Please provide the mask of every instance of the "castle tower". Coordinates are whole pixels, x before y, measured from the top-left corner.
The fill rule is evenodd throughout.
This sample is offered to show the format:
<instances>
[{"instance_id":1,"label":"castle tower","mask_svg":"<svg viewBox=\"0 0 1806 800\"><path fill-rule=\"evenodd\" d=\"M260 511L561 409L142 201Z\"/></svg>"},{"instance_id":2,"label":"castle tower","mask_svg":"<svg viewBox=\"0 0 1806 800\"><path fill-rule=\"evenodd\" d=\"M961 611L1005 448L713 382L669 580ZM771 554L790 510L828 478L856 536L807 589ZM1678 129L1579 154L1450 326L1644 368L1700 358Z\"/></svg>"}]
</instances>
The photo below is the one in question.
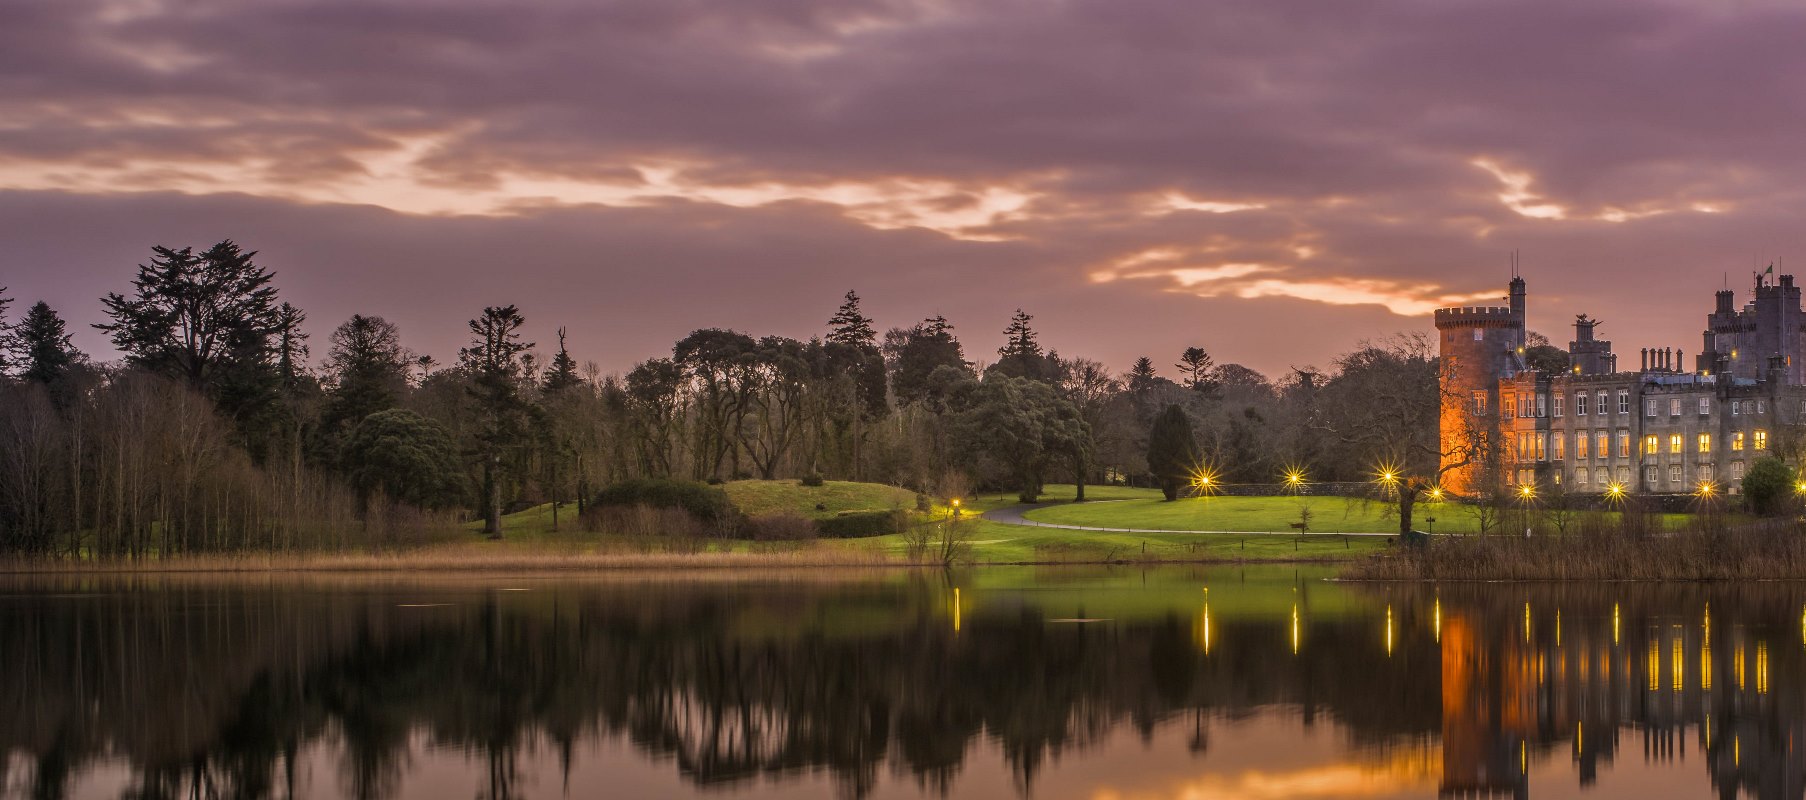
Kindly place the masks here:
<instances>
[{"instance_id":1,"label":"castle tower","mask_svg":"<svg viewBox=\"0 0 1806 800\"><path fill-rule=\"evenodd\" d=\"M1439 333L1439 349L1443 383L1440 422L1442 453L1458 453L1480 439L1496 441L1499 424L1499 381L1522 369L1521 350L1525 342L1526 285L1521 277L1510 282L1509 307L1467 307L1438 309L1433 316ZM1478 460L1445 455L1445 464L1467 460L1473 463L1444 472L1441 482L1446 490L1459 494L1470 494L1478 485L1486 466Z\"/></svg>"},{"instance_id":2,"label":"castle tower","mask_svg":"<svg viewBox=\"0 0 1806 800\"><path fill-rule=\"evenodd\" d=\"M1592 375L1608 374L1616 371L1616 365L1610 341L1595 339L1595 328L1601 321L1582 314L1577 316L1575 323L1575 338L1569 344L1569 362L1574 368L1575 374Z\"/></svg>"},{"instance_id":3,"label":"castle tower","mask_svg":"<svg viewBox=\"0 0 1806 800\"><path fill-rule=\"evenodd\" d=\"M1705 349L1696 360L1695 368L1701 370L1714 369L1723 360L1736 378L1766 380L1768 359L1779 356L1784 366L1782 380L1789 385L1806 384L1806 341L1802 330L1806 323L1806 311L1802 310L1801 288L1795 285L1793 276L1783 274L1774 282L1761 275L1756 276L1753 299L1741 309L1734 309L1734 294L1728 290L1717 293L1714 312L1709 315L1704 337Z\"/></svg>"}]
</instances>

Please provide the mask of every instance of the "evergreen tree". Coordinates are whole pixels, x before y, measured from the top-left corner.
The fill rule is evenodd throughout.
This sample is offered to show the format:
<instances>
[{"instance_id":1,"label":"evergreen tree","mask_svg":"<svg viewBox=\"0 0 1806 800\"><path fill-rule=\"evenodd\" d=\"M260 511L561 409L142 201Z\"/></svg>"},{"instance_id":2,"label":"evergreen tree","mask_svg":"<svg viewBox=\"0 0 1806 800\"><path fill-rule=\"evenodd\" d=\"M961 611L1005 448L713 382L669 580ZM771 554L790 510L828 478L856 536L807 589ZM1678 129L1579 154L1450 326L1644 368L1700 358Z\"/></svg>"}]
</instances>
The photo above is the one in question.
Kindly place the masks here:
<instances>
[{"instance_id":1,"label":"evergreen tree","mask_svg":"<svg viewBox=\"0 0 1806 800\"><path fill-rule=\"evenodd\" d=\"M1171 501L1177 499L1183 487L1189 483L1201 460L1189 417L1179 405L1170 405L1155 420L1149 435L1147 461L1150 473L1155 477L1166 500Z\"/></svg>"},{"instance_id":2,"label":"evergreen tree","mask_svg":"<svg viewBox=\"0 0 1806 800\"><path fill-rule=\"evenodd\" d=\"M1185 377L1183 385L1196 391L1207 393L1214 391L1217 385L1214 376L1214 360L1202 347L1188 347L1183 352L1176 366Z\"/></svg>"},{"instance_id":3,"label":"evergreen tree","mask_svg":"<svg viewBox=\"0 0 1806 800\"><path fill-rule=\"evenodd\" d=\"M549 395L556 394L582 383L578 371L577 364L566 348L566 329L561 327L557 331L558 349L544 378L543 389Z\"/></svg>"},{"instance_id":4,"label":"evergreen tree","mask_svg":"<svg viewBox=\"0 0 1806 800\"><path fill-rule=\"evenodd\" d=\"M930 381L930 376L941 367L955 368L967 377L973 377L971 367L965 360L962 346L952 332L954 327L943 317L936 315L908 329L894 329L886 337L887 360L891 363L891 385L900 406L928 399L936 385Z\"/></svg>"},{"instance_id":5,"label":"evergreen tree","mask_svg":"<svg viewBox=\"0 0 1806 800\"><path fill-rule=\"evenodd\" d=\"M110 292L102 301L112 322L94 326L108 333L114 346L125 355L128 362L184 381L196 389L212 392L214 377L236 360L267 360L271 355L270 339L284 326L271 274L252 261L256 253L243 251L229 239L198 255L190 248L153 247L153 257L149 265L140 265L132 297Z\"/></svg>"},{"instance_id":6,"label":"evergreen tree","mask_svg":"<svg viewBox=\"0 0 1806 800\"><path fill-rule=\"evenodd\" d=\"M1030 324L1033 317L1018 308L1005 332L1006 344L998 350L999 360L987 369L987 373L1011 377L1018 377L1051 383L1059 379L1059 365L1057 357L1044 353L1037 339L1038 335Z\"/></svg>"},{"instance_id":7,"label":"evergreen tree","mask_svg":"<svg viewBox=\"0 0 1806 800\"><path fill-rule=\"evenodd\" d=\"M324 371L328 387L315 436L316 457L350 472L358 468L341 449L345 438L369 415L395 407L406 388L411 355L400 344L398 327L381 317L356 314L332 332Z\"/></svg>"},{"instance_id":8,"label":"evergreen tree","mask_svg":"<svg viewBox=\"0 0 1806 800\"><path fill-rule=\"evenodd\" d=\"M390 409L371 414L358 422L347 439L345 450L348 478L357 491L360 511L367 510L370 496L379 492L390 499L422 508L441 508L455 504L462 497L463 485L456 444L440 424L403 409Z\"/></svg>"},{"instance_id":9,"label":"evergreen tree","mask_svg":"<svg viewBox=\"0 0 1806 800\"><path fill-rule=\"evenodd\" d=\"M531 406L521 390L521 381L525 370L524 359L534 344L521 341L520 329L525 321L513 305L498 307L486 307L481 316L468 322L473 344L460 350L461 365L471 378L469 392L477 403L479 416L476 436L482 471L483 509L485 516L484 532L494 537L500 537L501 493L505 457L522 444L526 437L526 420Z\"/></svg>"},{"instance_id":10,"label":"evergreen tree","mask_svg":"<svg viewBox=\"0 0 1806 800\"><path fill-rule=\"evenodd\" d=\"M827 337L829 343L864 349L869 348L876 349L876 341L877 335L870 318L864 316L861 310L861 300L855 291L849 290L845 295L844 302L828 322L829 330Z\"/></svg>"},{"instance_id":11,"label":"evergreen tree","mask_svg":"<svg viewBox=\"0 0 1806 800\"><path fill-rule=\"evenodd\" d=\"M14 346L13 338L7 319L7 313L13 299L6 295L7 287L0 287L0 377L7 375L11 369L10 360Z\"/></svg>"},{"instance_id":12,"label":"evergreen tree","mask_svg":"<svg viewBox=\"0 0 1806 800\"><path fill-rule=\"evenodd\" d=\"M1130 392L1140 395L1152 389L1156 385L1157 375L1150 358L1143 356L1136 360L1127 377L1127 387Z\"/></svg>"},{"instance_id":13,"label":"evergreen tree","mask_svg":"<svg viewBox=\"0 0 1806 800\"><path fill-rule=\"evenodd\" d=\"M45 302L38 302L29 309L24 317L12 330L14 349L23 380L51 386L59 383L73 366L84 361L86 357L74 347L64 321Z\"/></svg>"}]
</instances>

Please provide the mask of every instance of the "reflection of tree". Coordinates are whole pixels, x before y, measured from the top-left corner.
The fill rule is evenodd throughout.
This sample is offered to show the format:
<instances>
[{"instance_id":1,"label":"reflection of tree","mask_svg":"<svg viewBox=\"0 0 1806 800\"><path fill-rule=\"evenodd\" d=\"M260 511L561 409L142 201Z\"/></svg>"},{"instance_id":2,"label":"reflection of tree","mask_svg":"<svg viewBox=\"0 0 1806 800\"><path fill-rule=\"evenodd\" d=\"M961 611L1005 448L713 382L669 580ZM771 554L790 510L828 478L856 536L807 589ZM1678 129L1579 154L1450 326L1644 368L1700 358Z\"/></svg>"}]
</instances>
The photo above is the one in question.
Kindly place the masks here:
<instances>
[{"instance_id":1,"label":"reflection of tree","mask_svg":"<svg viewBox=\"0 0 1806 800\"><path fill-rule=\"evenodd\" d=\"M1331 714L1366 749L1441 735L1454 773L1471 750L1496 772L1571 747L1585 777L1616 756L1619 729L1648 730L1648 757L1659 758L1691 727L1720 789L1798 798L1805 767L1787 746L1806 710L1799 686L1777 678L1801 673L1799 598L1788 591L1673 590L1445 591L1434 615L1428 595L1400 590L1386 600L1403 635L1389 654L1368 618L1302 620L1298 654L1287 624L1255 619L1213 619L1211 653L1204 655L1192 620L1173 615L1104 624L1053 624L1032 605L994 604L965 614L958 634L943 615L939 586L923 583L856 587L579 586L509 596L462 592L448 608L399 608L391 592L266 591L214 586L102 593L89 599L31 599L1 615L0 664L0 751L30 754L39 797L56 797L87 765L119 753L131 763L134 796L288 796L298 752L329 744L338 750L343 793L365 799L396 795L420 740L478 755L488 770L474 795L499 800L522 793L520 753L550 741L566 770L588 740L624 738L704 786L823 770L854 798L871 792L884 770L910 775L926 791L947 793L981 734L995 741L1021 789L1028 790L1050 760L1093 745L1114 729L1150 733L1165 720L1188 728L1196 751L1208 746L1210 717L1244 715L1272 703L1296 704L1309 720ZM1709 598L1715 616L1709 644L1699 618L1675 628L1674 609L1702 609ZM1467 663L1475 682L1451 683L1450 664ZM1676 690L1671 666L1677 640L1684 674ZM1422 634L1442 619L1441 641Z\"/></svg>"}]
</instances>

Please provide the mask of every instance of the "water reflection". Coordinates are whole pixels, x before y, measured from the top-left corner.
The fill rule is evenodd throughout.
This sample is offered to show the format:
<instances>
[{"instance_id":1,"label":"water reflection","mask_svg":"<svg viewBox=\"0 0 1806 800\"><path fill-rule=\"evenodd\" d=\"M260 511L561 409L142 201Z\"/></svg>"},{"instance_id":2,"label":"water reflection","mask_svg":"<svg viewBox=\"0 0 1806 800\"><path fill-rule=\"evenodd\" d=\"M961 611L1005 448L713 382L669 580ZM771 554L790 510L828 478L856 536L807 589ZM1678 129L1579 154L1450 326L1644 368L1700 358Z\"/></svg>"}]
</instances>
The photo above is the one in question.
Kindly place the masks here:
<instances>
[{"instance_id":1,"label":"water reflection","mask_svg":"<svg viewBox=\"0 0 1806 800\"><path fill-rule=\"evenodd\" d=\"M1033 795L1038 798L1552 796L1806 797L1806 767L1796 745L1806 716L1806 586L1374 586L1331 583L1290 569L1031 570L758 577L360 579L317 577L254 581L189 578L17 580L0 593L0 797L503 797L728 795L877 797Z\"/></svg>"}]
</instances>

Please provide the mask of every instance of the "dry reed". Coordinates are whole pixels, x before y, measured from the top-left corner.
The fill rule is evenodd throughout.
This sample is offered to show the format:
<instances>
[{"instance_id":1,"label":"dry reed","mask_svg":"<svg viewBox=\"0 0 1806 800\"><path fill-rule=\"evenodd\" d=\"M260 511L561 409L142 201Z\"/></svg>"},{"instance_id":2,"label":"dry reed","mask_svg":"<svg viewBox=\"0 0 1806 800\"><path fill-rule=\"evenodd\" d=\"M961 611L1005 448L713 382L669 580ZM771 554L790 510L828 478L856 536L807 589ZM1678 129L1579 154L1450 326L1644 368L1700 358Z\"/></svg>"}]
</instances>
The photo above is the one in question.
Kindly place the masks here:
<instances>
[{"instance_id":1,"label":"dry reed","mask_svg":"<svg viewBox=\"0 0 1806 800\"><path fill-rule=\"evenodd\" d=\"M1806 537L1794 522L1762 521L1719 530L1650 535L1608 527L1596 528L1564 536L1484 536L1438 537L1423 547L1404 547L1357 562L1344 570L1344 578L1369 580L1473 580L1496 581L1531 580L1572 581L1613 580L1709 581L1806 579Z\"/></svg>"}]
</instances>

